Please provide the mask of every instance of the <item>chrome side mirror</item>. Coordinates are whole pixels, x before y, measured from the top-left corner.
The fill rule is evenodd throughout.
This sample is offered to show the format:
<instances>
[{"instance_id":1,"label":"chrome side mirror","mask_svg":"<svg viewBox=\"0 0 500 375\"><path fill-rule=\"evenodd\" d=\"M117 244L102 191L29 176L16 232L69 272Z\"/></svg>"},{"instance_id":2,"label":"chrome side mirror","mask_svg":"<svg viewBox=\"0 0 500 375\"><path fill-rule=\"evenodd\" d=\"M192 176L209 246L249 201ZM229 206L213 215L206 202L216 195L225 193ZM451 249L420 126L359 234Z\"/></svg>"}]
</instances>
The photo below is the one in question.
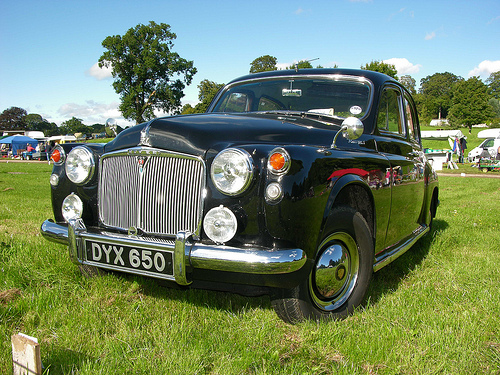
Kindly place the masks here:
<instances>
[{"instance_id":1,"label":"chrome side mirror","mask_svg":"<svg viewBox=\"0 0 500 375\"><path fill-rule=\"evenodd\" d=\"M331 148L336 148L336 140L339 134L342 133L344 137L349 140L353 140L357 139L362 135L364 130L364 126L362 122L359 118L353 117L347 117L342 123L341 128L334 137Z\"/></svg>"},{"instance_id":2,"label":"chrome side mirror","mask_svg":"<svg viewBox=\"0 0 500 375\"><path fill-rule=\"evenodd\" d=\"M116 138L117 132L117 122L116 120L112 118L108 118L106 121L105 126L111 130L114 134Z\"/></svg>"}]
</instances>

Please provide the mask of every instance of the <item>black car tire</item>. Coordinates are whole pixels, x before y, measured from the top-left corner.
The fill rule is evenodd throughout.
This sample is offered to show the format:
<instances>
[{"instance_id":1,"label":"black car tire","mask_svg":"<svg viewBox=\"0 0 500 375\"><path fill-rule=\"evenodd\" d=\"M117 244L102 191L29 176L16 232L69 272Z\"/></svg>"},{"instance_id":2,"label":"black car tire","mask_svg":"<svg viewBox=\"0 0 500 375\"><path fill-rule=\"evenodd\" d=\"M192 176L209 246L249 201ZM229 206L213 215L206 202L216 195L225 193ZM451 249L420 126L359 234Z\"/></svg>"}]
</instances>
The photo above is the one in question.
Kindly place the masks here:
<instances>
[{"instance_id":1,"label":"black car tire","mask_svg":"<svg viewBox=\"0 0 500 375\"><path fill-rule=\"evenodd\" d=\"M333 229L322 240L317 252L315 263L308 278L296 287L292 289L278 290L272 298L272 304L278 316L286 322L293 324L307 319L320 320L342 319L352 313L362 302L367 291L373 270L374 253L373 248L373 241L369 227L363 216L352 207L338 207L331 211L328 227ZM336 263L333 259L340 260ZM325 292L325 287L330 290ZM337 256L341 253L342 257Z\"/></svg>"}]
</instances>

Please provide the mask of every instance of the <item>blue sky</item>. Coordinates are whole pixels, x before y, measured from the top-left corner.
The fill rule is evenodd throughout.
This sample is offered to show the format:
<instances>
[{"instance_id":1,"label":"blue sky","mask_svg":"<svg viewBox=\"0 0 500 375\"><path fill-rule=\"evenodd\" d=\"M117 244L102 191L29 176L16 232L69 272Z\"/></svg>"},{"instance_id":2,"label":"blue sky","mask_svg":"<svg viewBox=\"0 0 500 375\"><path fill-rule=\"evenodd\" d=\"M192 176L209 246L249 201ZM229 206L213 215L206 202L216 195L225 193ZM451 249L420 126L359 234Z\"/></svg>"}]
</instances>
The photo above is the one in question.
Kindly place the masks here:
<instances>
[{"instance_id":1,"label":"blue sky","mask_svg":"<svg viewBox=\"0 0 500 375\"><path fill-rule=\"evenodd\" d=\"M310 0L196 1L192 0L108 1L3 0L0 4L0 112L15 105L59 124L74 116L82 119L85 124L102 123L109 117L117 118L121 126L129 125L118 112L119 97L112 88L112 78L94 66L104 51L101 43L109 35L123 35L129 28L152 21L167 23L177 35L174 48L184 59L193 60L198 71L192 84L185 91L184 103L196 104L198 92L196 85L205 78L222 84L249 72L250 64L257 57L268 54L277 57L279 66L288 66L297 61L318 58L312 65L357 68L375 59L396 64L399 75L410 74L418 83L426 76L447 71L466 78L475 75L485 79L493 72L500 70L500 0L453 1L351 0L314 1Z\"/></svg>"}]
</instances>

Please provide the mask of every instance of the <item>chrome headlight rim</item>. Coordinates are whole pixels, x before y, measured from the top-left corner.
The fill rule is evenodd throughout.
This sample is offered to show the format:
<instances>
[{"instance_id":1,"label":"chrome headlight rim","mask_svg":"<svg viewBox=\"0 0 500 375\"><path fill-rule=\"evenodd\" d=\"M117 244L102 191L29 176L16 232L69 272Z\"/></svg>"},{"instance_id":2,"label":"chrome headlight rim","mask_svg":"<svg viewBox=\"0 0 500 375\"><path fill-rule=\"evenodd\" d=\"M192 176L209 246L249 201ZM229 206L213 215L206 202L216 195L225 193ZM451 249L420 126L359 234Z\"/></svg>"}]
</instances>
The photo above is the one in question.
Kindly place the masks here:
<instances>
[{"instance_id":1,"label":"chrome headlight rim","mask_svg":"<svg viewBox=\"0 0 500 375\"><path fill-rule=\"evenodd\" d=\"M66 153L64 149L61 145L57 144L51 152L51 159L54 163L56 165L61 165L65 162L66 158ZM56 150L59 154L59 158L56 162L52 156Z\"/></svg>"},{"instance_id":2,"label":"chrome headlight rim","mask_svg":"<svg viewBox=\"0 0 500 375\"><path fill-rule=\"evenodd\" d=\"M212 181L219 192L229 196L238 196L247 190L250 186L254 177L254 166L252 157L247 151L237 148L228 148L219 152L215 157L211 165L210 174ZM237 157L242 158L238 160L246 167L245 176L238 175L237 177L242 179L239 184L235 184L236 188L230 184L231 185L228 189L223 182L220 175L223 174L227 181L227 173L221 170L221 165L226 166L227 164L219 163L222 158L228 154L232 154Z\"/></svg>"},{"instance_id":3,"label":"chrome headlight rim","mask_svg":"<svg viewBox=\"0 0 500 375\"><path fill-rule=\"evenodd\" d=\"M269 154L267 165L267 169L274 175L280 176L287 174L290 169L291 165L291 159L289 154L284 148L280 147L275 147ZM282 165L276 168L272 161L272 159L275 155L279 155L282 159Z\"/></svg>"},{"instance_id":4,"label":"chrome headlight rim","mask_svg":"<svg viewBox=\"0 0 500 375\"><path fill-rule=\"evenodd\" d=\"M96 164L95 161L93 152L88 148L84 146L77 146L70 151L66 156L65 169L66 175L70 181L78 185L82 185L90 181L94 174ZM80 161L76 160L77 161L72 160L76 157L80 157ZM83 171L80 170L83 169L84 174L79 174ZM81 158L82 154L86 159ZM80 165L83 161L84 165ZM76 155L80 153L80 156Z\"/></svg>"}]
</instances>

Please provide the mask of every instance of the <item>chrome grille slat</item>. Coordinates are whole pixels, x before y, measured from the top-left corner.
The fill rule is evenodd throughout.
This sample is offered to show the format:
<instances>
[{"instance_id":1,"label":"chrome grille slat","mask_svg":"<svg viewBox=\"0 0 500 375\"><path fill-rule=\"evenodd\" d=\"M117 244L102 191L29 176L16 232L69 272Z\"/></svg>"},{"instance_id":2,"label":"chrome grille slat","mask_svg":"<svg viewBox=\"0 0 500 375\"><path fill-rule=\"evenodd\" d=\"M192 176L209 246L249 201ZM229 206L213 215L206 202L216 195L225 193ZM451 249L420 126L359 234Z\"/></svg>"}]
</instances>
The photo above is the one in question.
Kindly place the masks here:
<instances>
[{"instance_id":1,"label":"chrome grille slat","mask_svg":"<svg viewBox=\"0 0 500 375\"><path fill-rule=\"evenodd\" d=\"M136 148L129 150L105 155L101 158L100 167L99 200L99 215L101 223L105 226L124 230L134 227L140 229L146 233L158 235L173 235L182 230L186 230L192 233L199 233L202 210L202 193L204 189L205 173L205 166L202 160L195 157L146 148ZM147 158L141 171L138 159L140 157Z\"/></svg>"}]
</instances>

